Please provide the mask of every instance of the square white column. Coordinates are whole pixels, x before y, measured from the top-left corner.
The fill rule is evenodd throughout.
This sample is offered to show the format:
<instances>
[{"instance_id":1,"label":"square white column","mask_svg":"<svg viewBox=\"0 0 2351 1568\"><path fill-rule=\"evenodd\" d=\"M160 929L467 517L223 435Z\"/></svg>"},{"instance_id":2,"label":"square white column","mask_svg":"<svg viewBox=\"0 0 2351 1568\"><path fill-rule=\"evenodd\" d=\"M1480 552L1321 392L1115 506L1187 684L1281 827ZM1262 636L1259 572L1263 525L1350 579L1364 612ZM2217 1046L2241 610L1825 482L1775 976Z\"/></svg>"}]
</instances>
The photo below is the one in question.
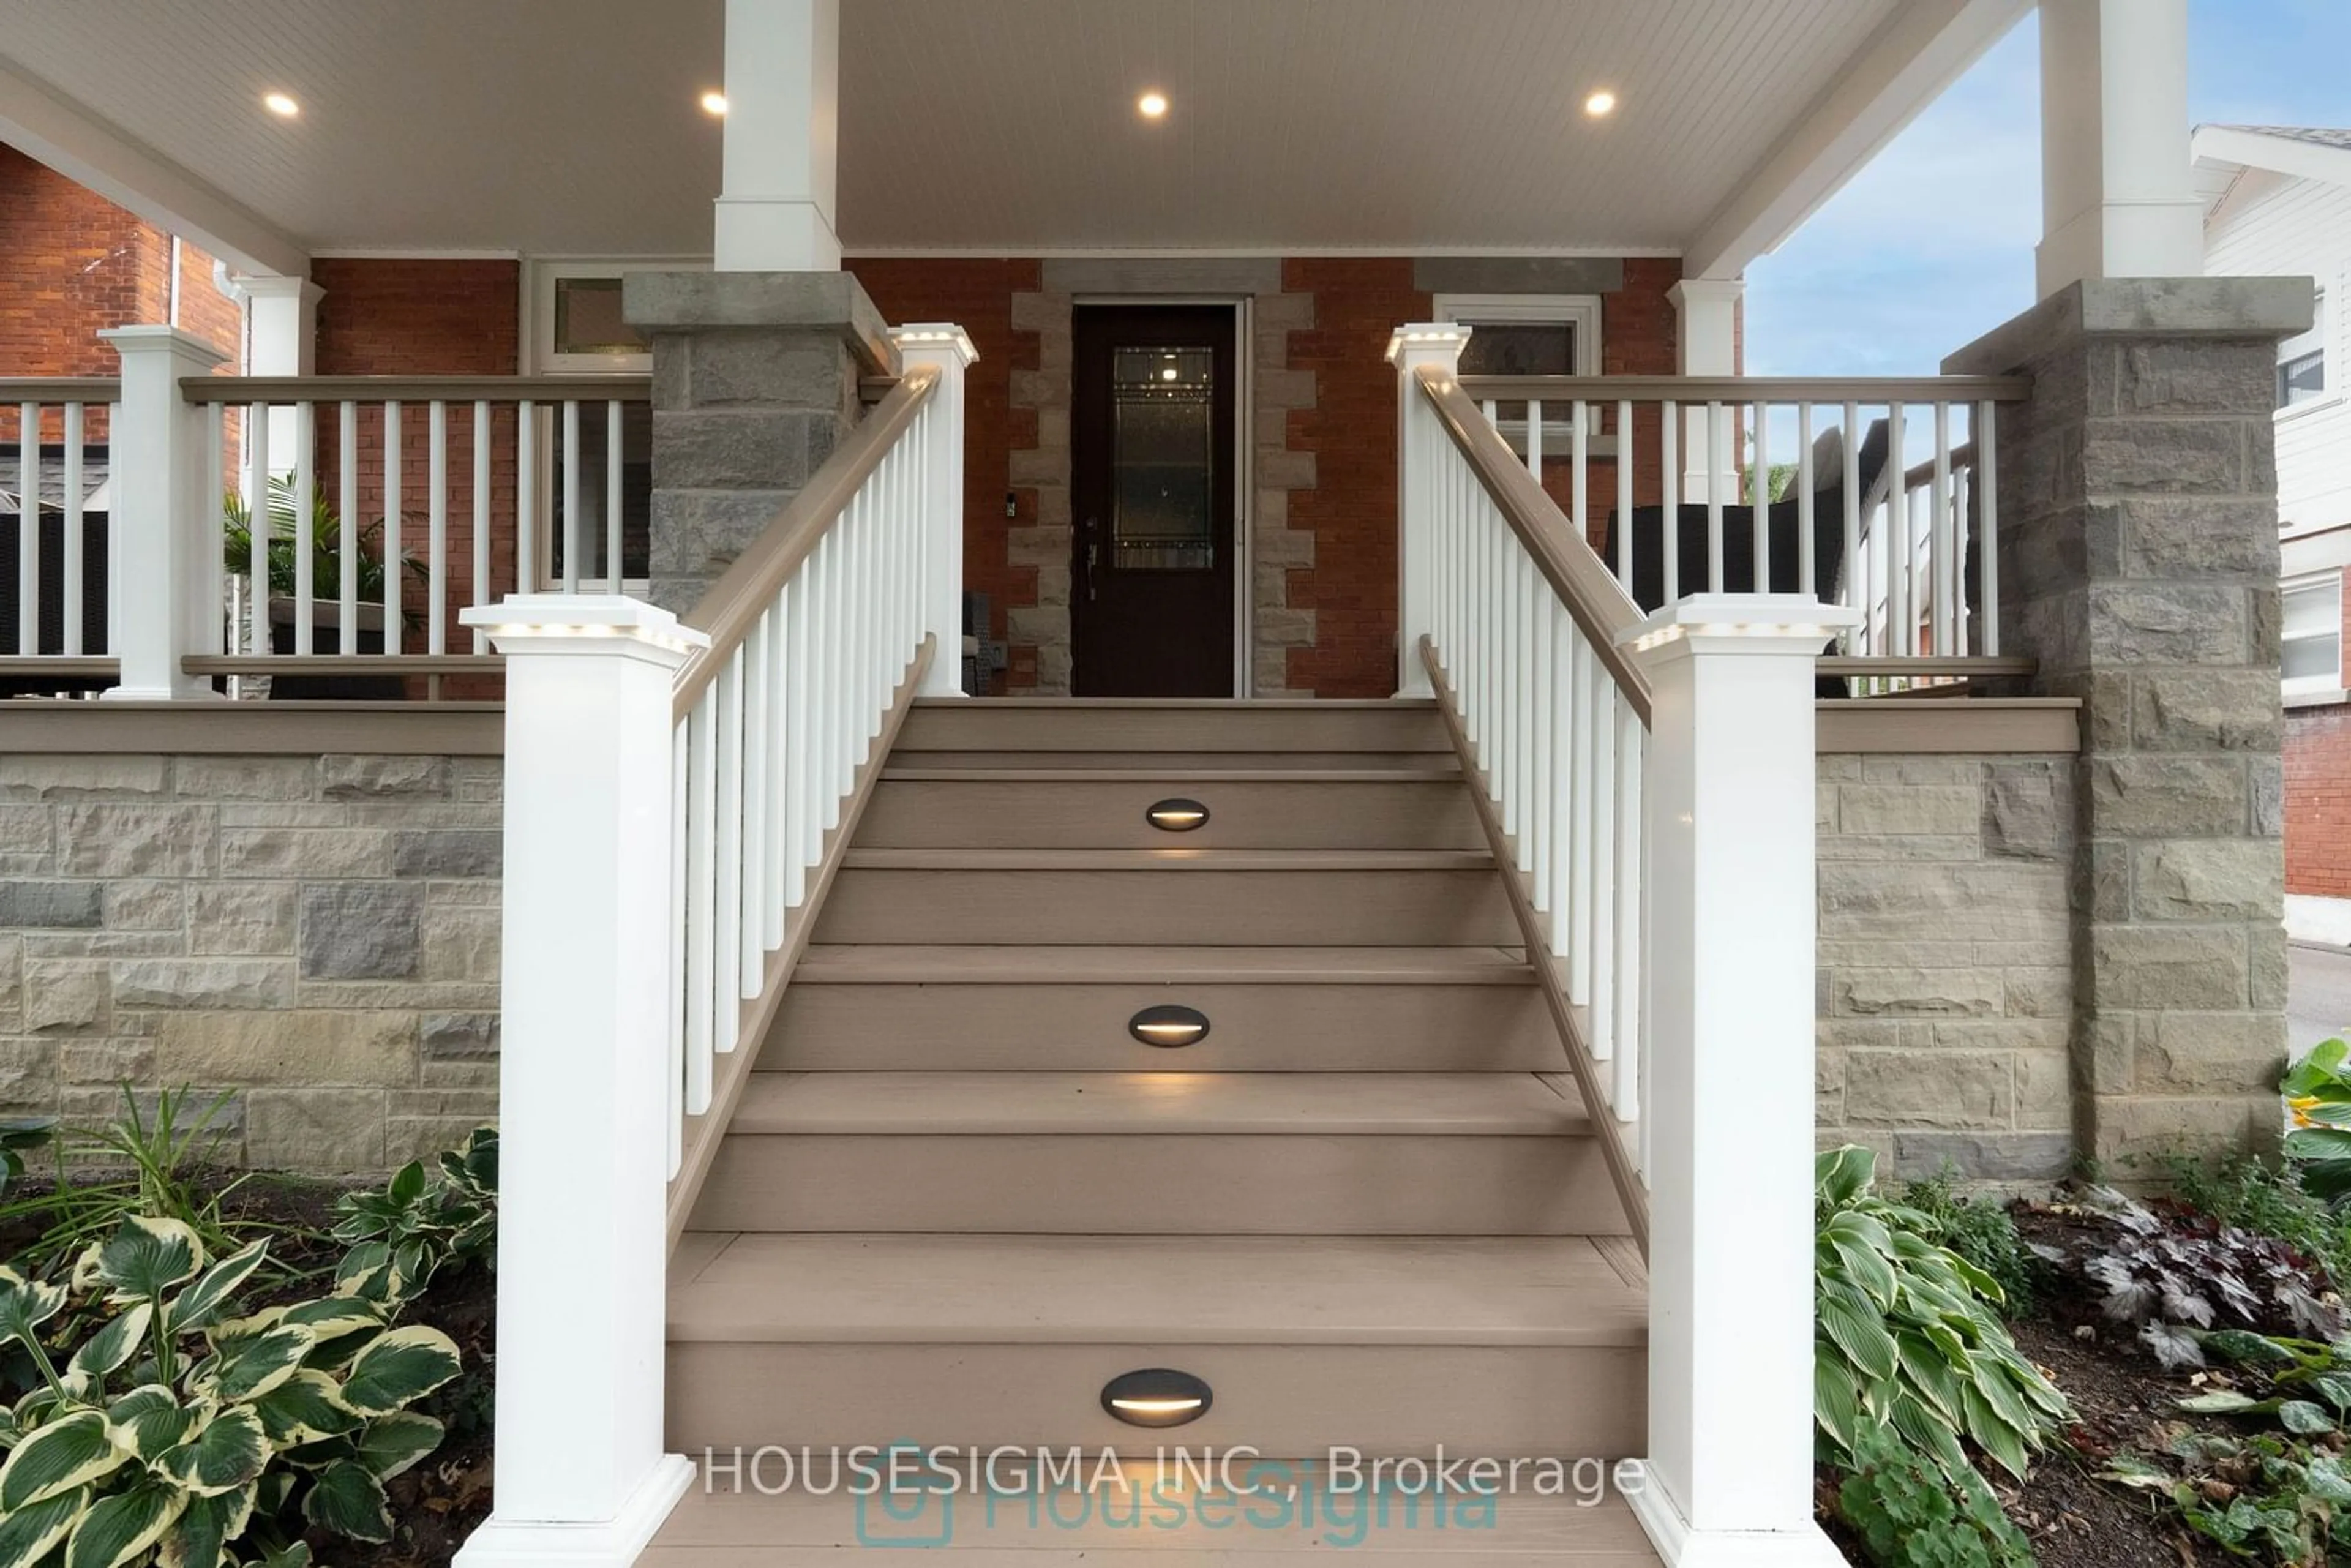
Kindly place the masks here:
<instances>
[{"instance_id":1,"label":"square white column","mask_svg":"<svg viewBox=\"0 0 2351 1568\"><path fill-rule=\"evenodd\" d=\"M722 192L716 204L715 267L721 272L831 271L841 267L841 247L835 226L837 176L839 0L726 0L725 52L726 114L723 140Z\"/></svg>"},{"instance_id":2,"label":"square white column","mask_svg":"<svg viewBox=\"0 0 2351 1568\"><path fill-rule=\"evenodd\" d=\"M2194 277L2203 271L2202 205L2193 191L2187 89L2188 0L2043 0L2040 9L2044 235L2036 253L2037 289L2043 299L2084 277Z\"/></svg>"},{"instance_id":3,"label":"square white column","mask_svg":"<svg viewBox=\"0 0 2351 1568\"><path fill-rule=\"evenodd\" d=\"M1677 373L1685 376L1732 376L1739 373L1739 311L1744 290L1743 279L1684 278L1668 291L1677 314ZM1703 405L1683 409L1677 435L1682 466L1679 497L1682 502L1706 502L1712 495L1707 409ZM1718 455L1729 486L1722 499L1736 503L1740 453L1729 449L1737 422L1727 410L1721 417L1723 450Z\"/></svg>"}]
</instances>

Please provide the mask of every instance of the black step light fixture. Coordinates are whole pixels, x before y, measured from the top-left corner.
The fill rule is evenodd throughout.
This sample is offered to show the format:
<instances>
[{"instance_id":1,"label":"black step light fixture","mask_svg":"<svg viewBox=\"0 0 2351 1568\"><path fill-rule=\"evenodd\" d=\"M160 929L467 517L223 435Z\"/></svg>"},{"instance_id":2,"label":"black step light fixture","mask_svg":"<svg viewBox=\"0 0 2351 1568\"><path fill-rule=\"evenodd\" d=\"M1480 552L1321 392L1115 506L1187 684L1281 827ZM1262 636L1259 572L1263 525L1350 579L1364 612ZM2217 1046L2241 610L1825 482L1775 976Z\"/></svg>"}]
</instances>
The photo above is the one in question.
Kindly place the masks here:
<instances>
[{"instance_id":1,"label":"black step light fixture","mask_svg":"<svg viewBox=\"0 0 2351 1568\"><path fill-rule=\"evenodd\" d=\"M1186 1425L1204 1416L1213 1404L1213 1391L1205 1380L1187 1373L1163 1367L1130 1371L1111 1380L1102 1390L1101 1402L1104 1410L1121 1422L1140 1427L1163 1428Z\"/></svg>"},{"instance_id":2,"label":"black step light fixture","mask_svg":"<svg viewBox=\"0 0 2351 1568\"><path fill-rule=\"evenodd\" d=\"M1169 832L1190 832L1207 823L1210 814L1208 809L1197 800L1182 798L1171 798L1157 801L1146 810L1146 819L1154 828Z\"/></svg>"},{"instance_id":3,"label":"black step light fixture","mask_svg":"<svg viewBox=\"0 0 2351 1568\"><path fill-rule=\"evenodd\" d=\"M1198 1042L1210 1031L1208 1017L1196 1009L1165 1003L1144 1009L1134 1015L1128 1025L1130 1033L1140 1042L1159 1048L1180 1048Z\"/></svg>"}]
</instances>

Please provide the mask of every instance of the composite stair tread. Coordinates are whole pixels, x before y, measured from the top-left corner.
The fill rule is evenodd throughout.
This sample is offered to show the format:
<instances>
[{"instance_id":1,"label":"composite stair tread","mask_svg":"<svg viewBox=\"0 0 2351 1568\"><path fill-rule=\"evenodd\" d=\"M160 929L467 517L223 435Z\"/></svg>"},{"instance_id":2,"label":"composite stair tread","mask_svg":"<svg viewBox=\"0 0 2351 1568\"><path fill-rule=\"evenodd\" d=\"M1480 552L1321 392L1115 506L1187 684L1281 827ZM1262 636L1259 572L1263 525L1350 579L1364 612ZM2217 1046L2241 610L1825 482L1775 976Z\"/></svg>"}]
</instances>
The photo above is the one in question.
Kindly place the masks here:
<instances>
[{"instance_id":1,"label":"composite stair tread","mask_svg":"<svg viewBox=\"0 0 2351 1568\"><path fill-rule=\"evenodd\" d=\"M1231 1134L1557 1136L1589 1134L1590 1124L1571 1085L1530 1072L1224 1072L772 1071L752 1073L729 1135L1098 1136Z\"/></svg>"},{"instance_id":2,"label":"composite stair tread","mask_svg":"<svg viewBox=\"0 0 2351 1568\"><path fill-rule=\"evenodd\" d=\"M1364 984L1533 985L1535 977L1520 950L1498 947L1066 946L1040 950L1024 946L816 945L809 948L794 976L793 984L1158 984L1179 985L1285 984L1359 985Z\"/></svg>"},{"instance_id":3,"label":"composite stair tread","mask_svg":"<svg viewBox=\"0 0 2351 1568\"><path fill-rule=\"evenodd\" d=\"M1108 765L1075 766L1040 765L1025 758L1016 765L942 767L914 763L886 768L881 776L883 782L1083 783L1090 784L1155 783L1184 784L1259 783L1314 784L1461 783L1463 777L1457 765L1315 766L1312 758L1290 766L1236 766L1225 761L1204 767Z\"/></svg>"},{"instance_id":4,"label":"composite stair tread","mask_svg":"<svg viewBox=\"0 0 2351 1568\"><path fill-rule=\"evenodd\" d=\"M670 1268L669 1336L672 1341L987 1343L1231 1343L1625 1346L1646 1343L1645 1292L1588 1237L1336 1237L688 1233Z\"/></svg>"},{"instance_id":5,"label":"composite stair tread","mask_svg":"<svg viewBox=\"0 0 2351 1568\"><path fill-rule=\"evenodd\" d=\"M1029 696L970 697L916 697L914 708L967 713L1044 710L1050 712L1202 712L1229 714L1274 711L1304 713L1418 711L1433 715L1438 711L1436 700L1431 697L1343 699L1332 698L1181 698Z\"/></svg>"},{"instance_id":6,"label":"composite stair tread","mask_svg":"<svg viewBox=\"0 0 2351 1568\"><path fill-rule=\"evenodd\" d=\"M1524 1482L1495 1501L1490 1523L1440 1531L1432 1509L1368 1513L1359 1523L1353 1512L1290 1506L1270 1514L1248 1495L1227 1496L1216 1509L1186 1508L1176 1519L1148 1511L1149 1527L1137 1529L1135 1499L1155 1484L1151 1457L1128 1462L1130 1494L1105 1479L1103 1499L1060 1497L1054 1514L1032 1516L1021 1496L989 1511L986 1501L959 1497L951 1527L926 1514L897 1527L896 1540L918 1544L891 1545L893 1519L840 1488L821 1496L796 1489L692 1485L638 1562L639 1568L795 1568L851 1563L873 1568L924 1568L958 1556L987 1568L1276 1568L1339 1557L1431 1568L1656 1568L1659 1560L1622 1493L1539 1495ZM1007 1468L1001 1486L1021 1487Z\"/></svg>"},{"instance_id":7,"label":"composite stair tread","mask_svg":"<svg viewBox=\"0 0 2351 1568\"><path fill-rule=\"evenodd\" d=\"M1286 752L1210 746L1062 748L976 745L901 746L893 750L900 767L965 769L988 776L998 771L1042 770L1074 776L1081 781L1128 773L1196 775L1200 771L1248 771L1281 778L1296 774L1410 769L1457 783L1465 778L1452 754L1368 747L1312 747Z\"/></svg>"},{"instance_id":8,"label":"composite stair tread","mask_svg":"<svg viewBox=\"0 0 2351 1568\"><path fill-rule=\"evenodd\" d=\"M930 871L1285 872L1489 872L1495 864L1489 852L1471 850L1207 849L852 849L844 855L843 871L903 870Z\"/></svg>"}]
</instances>

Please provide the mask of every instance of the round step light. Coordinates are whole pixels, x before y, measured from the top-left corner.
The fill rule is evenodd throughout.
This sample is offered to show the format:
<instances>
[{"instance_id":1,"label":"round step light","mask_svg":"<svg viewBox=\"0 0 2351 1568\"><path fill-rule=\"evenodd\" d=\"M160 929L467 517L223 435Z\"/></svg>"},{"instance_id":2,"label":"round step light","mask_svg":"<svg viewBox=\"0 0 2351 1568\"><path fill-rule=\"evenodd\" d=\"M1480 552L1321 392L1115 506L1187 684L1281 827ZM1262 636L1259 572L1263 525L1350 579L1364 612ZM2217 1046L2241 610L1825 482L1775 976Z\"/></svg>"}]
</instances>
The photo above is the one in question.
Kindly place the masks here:
<instances>
[{"instance_id":1,"label":"round step light","mask_svg":"<svg viewBox=\"0 0 2351 1568\"><path fill-rule=\"evenodd\" d=\"M1171 798L1157 801L1146 810L1146 819L1155 828L1170 832L1190 832L1207 823L1211 813L1204 804L1196 800L1182 798Z\"/></svg>"},{"instance_id":2,"label":"round step light","mask_svg":"<svg viewBox=\"0 0 2351 1568\"><path fill-rule=\"evenodd\" d=\"M1137 1040L1155 1047L1177 1048L1195 1044L1209 1032L1210 1021L1205 1014L1195 1009L1175 1005L1158 1005L1139 1011L1130 1019L1129 1031Z\"/></svg>"},{"instance_id":3,"label":"round step light","mask_svg":"<svg viewBox=\"0 0 2351 1568\"><path fill-rule=\"evenodd\" d=\"M1118 1420L1134 1427L1162 1428L1186 1425L1206 1414L1213 1404L1213 1393L1208 1384L1196 1375L1173 1369L1153 1368L1124 1373L1104 1385L1100 1398L1104 1410Z\"/></svg>"}]
</instances>

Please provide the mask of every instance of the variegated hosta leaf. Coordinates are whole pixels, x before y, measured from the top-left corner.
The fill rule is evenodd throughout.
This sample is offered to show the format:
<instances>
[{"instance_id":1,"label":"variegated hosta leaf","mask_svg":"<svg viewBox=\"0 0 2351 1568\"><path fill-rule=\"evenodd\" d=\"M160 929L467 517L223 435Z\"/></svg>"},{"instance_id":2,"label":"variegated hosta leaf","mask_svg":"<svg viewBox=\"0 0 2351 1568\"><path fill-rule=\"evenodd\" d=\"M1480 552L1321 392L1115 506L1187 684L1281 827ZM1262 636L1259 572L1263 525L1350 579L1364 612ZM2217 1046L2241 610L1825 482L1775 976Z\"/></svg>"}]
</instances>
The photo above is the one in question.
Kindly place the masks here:
<instances>
[{"instance_id":1,"label":"variegated hosta leaf","mask_svg":"<svg viewBox=\"0 0 2351 1568\"><path fill-rule=\"evenodd\" d=\"M305 1444L355 1429L362 1419L341 1401L339 1385L327 1374L305 1368L251 1404L274 1445L284 1446Z\"/></svg>"},{"instance_id":2,"label":"variegated hosta leaf","mask_svg":"<svg viewBox=\"0 0 2351 1568\"><path fill-rule=\"evenodd\" d=\"M408 1295L409 1281L401 1274L392 1247L379 1239L351 1249L339 1267L335 1294L377 1303L397 1303Z\"/></svg>"},{"instance_id":3,"label":"variegated hosta leaf","mask_svg":"<svg viewBox=\"0 0 2351 1568\"><path fill-rule=\"evenodd\" d=\"M93 1241L78 1255L70 1274L70 1292L77 1297L88 1295L98 1290L101 1282L101 1255L104 1243Z\"/></svg>"},{"instance_id":4,"label":"variegated hosta leaf","mask_svg":"<svg viewBox=\"0 0 2351 1568\"><path fill-rule=\"evenodd\" d=\"M204 1331L206 1340L215 1353L225 1356L275 1327L283 1318L287 1311L285 1307L270 1307L245 1317L215 1322Z\"/></svg>"},{"instance_id":5,"label":"variegated hosta leaf","mask_svg":"<svg viewBox=\"0 0 2351 1568\"><path fill-rule=\"evenodd\" d=\"M256 1338L241 1343L234 1353L225 1355L216 1370L198 1385L225 1402L243 1402L256 1398L292 1377L316 1343L315 1332L307 1326L281 1323Z\"/></svg>"},{"instance_id":6,"label":"variegated hosta leaf","mask_svg":"<svg viewBox=\"0 0 2351 1568\"><path fill-rule=\"evenodd\" d=\"M312 1568L312 1554L307 1542L298 1541L280 1549L264 1549L260 1556L256 1559L250 1568Z\"/></svg>"},{"instance_id":7,"label":"variegated hosta leaf","mask_svg":"<svg viewBox=\"0 0 2351 1568\"><path fill-rule=\"evenodd\" d=\"M0 1268L0 1337L33 1341L39 1326L56 1315L63 1308L68 1295L64 1288L25 1277L13 1269Z\"/></svg>"},{"instance_id":8,"label":"variegated hosta leaf","mask_svg":"<svg viewBox=\"0 0 2351 1568\"><path fill-rule=\"evenodd\" d=\"M371 1423L358 1439L357 1460L380 1480L388 1480L408 1469L437 1448L445 1430L442 1422L430 1416L405 1411L384 1416Z\"/></svg>"},{"instance_id":9,"label":"variegated hosta leaf","mask_svg":"<svg viewBox=\"0 0 2351 1568\"><path fill-rule=\"evenodd\" d=\"M271 1448L257 1415L242 1406L219 1410L188 1440L161 1456L155 1468L196 1495L220 1495L251 1484L260 1477L271 1458Z\"/></svg>"},{"instance_id":10,"label":"variegated hosta leaf","mask_svg":"<svg viewBox=\"0 0 2351 1568\"><path fill-rule=\"evenodd\" d=\"M130 1490L99 1500L82 1515L69 1537L63 1568L119 1568L145 1553L181 1514L190 1500L185 1492L162 1481L146 1481Z\"/></svg>"},{"instance_id":11,"label":"variegated hosta leaf","mask_svg":"<svg viewBox=\"0 0 2351 1568\"><path fill-rule=\"evenodd\" d=\"M152 1321L153 1310L151 1304L142 1301L130 1306L78 1348L68 1364L66 1381L78 1395L87 1395L99 1386L106 1376L120 1368L141 1347Z\"/></svg>"},{"instance_id":12,"label":"variegated hosta leaf","mask_svg":"<svg viewBox=\"0 0 2351 1568\"><path fill-rule=\"evenodd\" d=\"M349 1296L335 1295L303 1303L287 1311L284 1322L312 1327L318 1341L304 1363L307 1368L338 1375L356 1352L371 1341L387 1322L384 1309L373 1302Z\"/></svg>"},{"instance_id":13,"label":"variegated hosta leaf","mask_svg":"<svg viewBox=\"0 0 2351 1568\"><path fill-rule=\"evenodd\" d=\"M266 1258L266 1239L256 1241L214 1264L169 1304L165 1322L172 1334L184 1334L207 1326Z\"/></svg>"},{"instance_id":14,"label":"variegated hosta leaf","mask_svg":"<svg viewBox=\"0 0 2351 1568\"><path fill-rule=\"evenodd\" d=\"M80 1410L49 1422L20 1441L0 1470L0 1514L10 1514L30 1504L89 1485L111 1473L131 1456L111 1440L103 1414L96 1410Z\"/></svg>"},{"instance_id":15,"label":"variegated hosta leaf","mask_svg":"<svg viewBox=\"0 0 2351 1568\"><path fill-rule=\"evenodd\" d=\"M445 1333L418 1324L391 1331L374 1340L354 1358L342 1387L342 1400L354 1411L371 1416L390 1414L456 1377L462 1366L460 1352Z\"/></svg>"},{"instance_id":16,"label":"variegated hosta leaf","mask_svg":"<svg viewBox=\"0 0 2351 1568\"><path fill-rule=\"evenodd\" d=\"M65 1492L8 1513L0 1520L0 1568L28 1568L47 1559L58 1544L63 1542L89 1505L91 1494L87 1487Z\"/></svg>"},{"instance_id":17,"label":"variegated hosta leaf","mask_svg":"<svg viewBox=\"0 0 2351 1568\"><path fill-rule=\"evenodd\" d=\"M157 1568L230 1568L234 1561L226 1547L243 1534L254 1512L256 1490L251 1484L225 1494L193 1499L158 1543Z\"/></svg>"},{"instance_id":18,"label":"variegated hosta leaf","mask_svg":"<svg viewBox=\"0 0 2351 1568\"><path fill-rule=\"evenodd\" d=\"M110 1436L118 1446L129 1450L143 1462L152 1461L183 1440L197 1418L195 1413L183 1407L170 1388L162 1385L147 1385L131 1391L109 1407L107 1417Z\"/></svg>"},{"instance_id":19,"label":"variegated hosta leaf","mask_svg":"<svg viewBox=\"0 0 2351 1568\"><path fill-rule=\"evenodd\" d=\"M332 1465L319 1475L303 1500L303 1515L313 1524L361 1542L381 1542L391 1540L393 1525L381 1483L360 1464L347 1460Z\"/></svg>"},{"instance_id":20,"label":"variegated hosta leaf","mask_svg":"<svg viewBox=\"0 0 2351 1568\"><path fill-rule=\"evenodd\" d=\"M204 1248L192 1226L179 1220L132 1214L99 1249L97 1274L114 1301L158 1300L168 1291L194 1277L204 1264Z\"/></svg>"}]
</instances>

